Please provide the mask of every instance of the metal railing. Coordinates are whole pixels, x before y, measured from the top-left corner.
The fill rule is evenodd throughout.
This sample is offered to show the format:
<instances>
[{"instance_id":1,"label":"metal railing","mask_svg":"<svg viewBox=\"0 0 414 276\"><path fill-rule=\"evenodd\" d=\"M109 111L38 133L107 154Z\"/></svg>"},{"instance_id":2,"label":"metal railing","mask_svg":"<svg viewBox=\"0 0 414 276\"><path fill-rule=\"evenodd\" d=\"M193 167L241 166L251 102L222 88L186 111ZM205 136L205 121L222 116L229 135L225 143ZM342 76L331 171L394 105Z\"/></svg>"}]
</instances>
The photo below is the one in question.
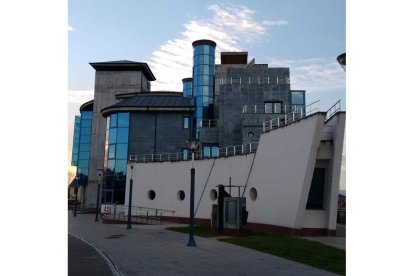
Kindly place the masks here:
<instances>
[{"instance_id":1,"label":"metal railing","mask_svg":"<svg viewBox=\"0 0 414 276\"><path fill-rule=\"evenodd\" d=\"M168 214L174 215L176 211L156 208L152 208L137 206L131 206L131 221L140 224L161 224L166 221L163 219L163 215ZM119 206L119 204L117 209L117 204L112 205L113 208L104 208L100 218L120 223L127 222L128 218L128 205Z\"/></svg>"},{"instance_id":2,"label":"metal railing","mask_svg":"<svg viewBox=\"0 0 414 276\"><path fill-rule=\"evenodd\" d=\"M76 205L78 215L79 214L84 213L95 213L96 211L96 204L82 205L80 201L78 199L77 207ZM68 206L69 210L74 211L74 203Z\"/></svg>"},{"instance_id":3,"label":"metal railing","mask_svg":"<svg viewBox=\"0 0 414 276\"><path fill-rule=\"evenodd\" d=\"M332 107L328 109L326 116L325 121L329 120L333 115L340 111L341 111L341 107L340 100L338 100Z\"/></svg>"},{"instance_id":4,"label":"metal railing","mask_svg":"<svg viewBox=\"0 0 414 276\"><path fill-rule=\"evenodd\" d=\"M217 78L218 84L228 84L235 85L239 84L248 85L262 85L266 84L268 85L273 84L271 85L278 84L289 84L291 79L287 76L273 76L259 77L261 76L255 77L234 77L230 76L230 77L223 78L225 77L219 77Z\"/></svg>"},{"instance_id":5,"label":"metal railing","mask_svg":"<svg viewBox=\"0 0 414 276\"><path fill-rule=\"evenodd\" d=\"M218 123L218 120L214 119L204 119L200 121L199 126L203 128L205 128L209 127L209 128L213 127L217 127Z\"/></svg>"},{"instance_id":6,"label":"metal railing","mask_svg":"<svg viewBox=\"0 0 414 276\"><path fill-rule=\"evenodd\" d=\"M224 147L211 150L209 154L204 154L203 150L196 151L194 155L195 160L209 159L214 158L224 157L254 153L257 149L259 143L257 142L247 144ZM140 162L138 163L154 162L177 161L182 161L191 160L191 154L189 150L187 154L182 152L176 153L147 154L141 155L129 155L129 161Z\"/></svg>"},{"instance_id":7,"label":"metal railing","mask_svg":"<svg viewBox=\"0 0 414 276\"><path fill-rule=\"evenodd\" d=\"M273 109L272 112L266 112L265 107L264 105L243 105L242 108L242 114L270 114L268 115L277 114L284 114L295 111L299 109L304 107L304 105L282 105L280 106L280 110L278 110L278 113L273 113Z\"/></svg>"},{"instance_id":8,"label":"metal railing","mask_svg":"<svg viewBox=\"0 0 414 276\"><path fill-rule=\"evenodd\" d=\"M314 113L319 112L320 108L320 101L318 100L304 107L298 108L289 113L283 115L271 120L263 122L263 132L266 132L277 128L283 126L285 126L294 122L302 119Z\"/></svg>"}]
</instances>

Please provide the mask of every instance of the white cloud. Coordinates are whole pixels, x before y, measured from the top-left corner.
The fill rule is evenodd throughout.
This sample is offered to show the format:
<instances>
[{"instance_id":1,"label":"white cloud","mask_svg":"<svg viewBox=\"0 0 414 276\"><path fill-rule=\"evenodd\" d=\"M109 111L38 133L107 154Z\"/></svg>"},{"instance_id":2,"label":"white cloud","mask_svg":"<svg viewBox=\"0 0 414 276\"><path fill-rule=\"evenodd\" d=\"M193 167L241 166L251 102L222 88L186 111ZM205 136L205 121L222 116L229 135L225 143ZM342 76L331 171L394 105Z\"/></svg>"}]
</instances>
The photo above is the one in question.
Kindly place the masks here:
<instances>
[{"instance_id":1,"label":"white cloud","mask_svg":"<svg viewBox=\"0 0 414 276\"><path fill-rule=\"evenodd\" d=\"M243 6L232 6L210 5L208 10L213 12L213 17L207 19L193 20L183 25L185 29L177 38L168 41L155 51L147 62L157 79L152 85L152 90L165 90L182 91L182 79L188 77L192 77L192 55L193 51L192 46L192 42L199 39L211 39L217 43L216 53L227 51L242 51L239 45L243 43L252 43L263 37L266 33L266 24L254 20L252 16L255 12ZM281 22L285 20L267 21L269 26L269 22ZM219 55L216 55L216 63L219 63Z\"/></svg>"},{"instance_id":2,"label":"white cloud","mask_svg":"<svg viewBox=\"0 0 414 276\"><path fill-rule=\"evenodd\" d=\"M69 24L68 27L68 31L74 31L74 30Z\"/></svg>"},{"instance_id":3,"label":"white cloud","mask_svg":"<svg viewBox=\"0 0 414 276\"><path fill-rule=\"evenodd\" d=\"M305 89L308 93L317 92L326 92L341 89L345 90L345 75L342 68L341 68L336 60L335 56L330 58L318 58L298 60L280 60L273 58L269 58L269 66L282 67L290 67L291 89Z\"/></svg>"},{"instance_id":4,"label":"white cloud","mask_svg":"<svg viewBox=\"0 0 414 276\"><path fill-rule=\"evenodd\" d=\"M93 100L94 96L94 90L68 90L68 102L73 103L77 103L82 104L88 101Z\"/></svg>"},{"instance_id":5,"label":"white cloud","mask_svg":"<svg viewBox=\"0 0 414 276\"><path fill-rule=\"evenodd\" d=\"M273 25L280 26L289 24L287 20L266 20L262 21L262 24L268 26L275 26Z\"/></svg>"}]
</instances>

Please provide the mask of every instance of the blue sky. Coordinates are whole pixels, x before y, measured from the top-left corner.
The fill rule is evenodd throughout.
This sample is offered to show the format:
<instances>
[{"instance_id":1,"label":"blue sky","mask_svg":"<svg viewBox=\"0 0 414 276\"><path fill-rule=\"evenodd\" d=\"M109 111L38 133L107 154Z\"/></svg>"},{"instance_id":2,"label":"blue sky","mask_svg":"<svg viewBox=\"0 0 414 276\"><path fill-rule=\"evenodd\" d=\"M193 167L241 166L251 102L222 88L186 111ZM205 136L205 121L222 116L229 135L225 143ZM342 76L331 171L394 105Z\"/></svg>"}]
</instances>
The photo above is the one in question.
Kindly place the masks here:
<instances>
[{"instance_id":1,"label":"blue sky","mask_svg":"<svg viewBox=\"0 0 414 276\"><path fill-rule=\"evenodd\" d=\"M312 1L239 1L225 2L203 1L93 1L70 0L68 4L69 38L69 79L70 102L75 102L90 98L94 83L94 71L89 62L120 60L124 59L143 62L148 62L157 79L153 84L153 90L181 90L181 79L191 76L191 42L196 39L209 38L217 42L217 58L219 52L235 50L248 51L250 58L256 58L257 63L268 63L272 66L286 66L291 67L292 89L307 89L308 102L320 98L328 107L338 99L345 101L345 75L335 60L336 56L345 51L345 1L316 0Z\"/></svg>"},{"instance_id":2,"label":"blue sky","mask_svg":"<svg viewBox=\"0 0 414 276\"><path fill-rule=\"evenodd\" d=\"M148 63L157 80L152 83L152 90L161 90L182 91L182 78L191 77L192 61L192 41L205 38L214 40L217 44L216 53L216 63L219 63L219 52L224 51L249 51L249 59L255 58L257 63L266 63L274 67L289 67L291 72L291 89L303 89L307 91L307 103L321 99L321 109L325 110L341 99L342 109L345 110L345 73L336 61L336 57L345 51L345 1L340 0L284 1L171 1L93 0L89 1L71 0L68 4L68 58L69 132L70 150L73 130L73 116L79 113L78 109L81 104L93 98L94 71L89 62L121 60L129 60Z\"/></svg>"}]
</instances>

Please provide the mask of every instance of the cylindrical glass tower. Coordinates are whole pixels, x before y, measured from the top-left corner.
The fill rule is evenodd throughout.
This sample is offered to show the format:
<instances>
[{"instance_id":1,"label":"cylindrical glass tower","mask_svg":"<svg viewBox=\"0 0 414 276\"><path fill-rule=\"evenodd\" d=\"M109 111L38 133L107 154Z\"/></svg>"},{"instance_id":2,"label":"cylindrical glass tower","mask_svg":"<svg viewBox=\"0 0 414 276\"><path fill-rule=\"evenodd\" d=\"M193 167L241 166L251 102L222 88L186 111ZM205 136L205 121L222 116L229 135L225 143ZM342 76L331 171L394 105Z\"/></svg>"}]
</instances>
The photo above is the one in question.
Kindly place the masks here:
<instances>
[{"instance_id":1,"label":"cylindrical glass tower","mask_svg":"<svg viewBox=\"0 0 414 276\"><path fill-rule=\"evenodd\" d=\"M199 132L200 124L203 119L214 119L214 78L215 52L216 42L209 40L198 40L191 43L194 49L193 62L193 97L195 98L196 110L193 120L195 127L195 138L199 139Z\"/></svg>"},{"instance_id":2,"label":"cylindrical glass tower","mask_svg":"<svg viewBox=\"0 0 414 276\"><path fill-rule=\"evenodd\" d=\"M182 78L183 86L183 97L192 98L193 94L192 89L192 84L193 78L184 78L183 80Z\"/></svg>"}]
</instances>

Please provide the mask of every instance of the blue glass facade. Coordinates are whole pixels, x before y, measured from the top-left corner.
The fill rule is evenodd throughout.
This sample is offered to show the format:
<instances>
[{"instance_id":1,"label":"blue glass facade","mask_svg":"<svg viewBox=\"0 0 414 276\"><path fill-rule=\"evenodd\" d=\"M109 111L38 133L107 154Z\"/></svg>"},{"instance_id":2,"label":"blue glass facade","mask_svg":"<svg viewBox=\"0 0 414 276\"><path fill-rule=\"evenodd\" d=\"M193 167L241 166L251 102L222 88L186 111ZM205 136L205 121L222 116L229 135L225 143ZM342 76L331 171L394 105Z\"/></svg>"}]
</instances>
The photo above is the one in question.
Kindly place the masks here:
<instances>
[{"instance_id":1,"label":"blue glass facade","mask_svg":"<svg viewBox=\"0 0 414 276\"><path fill-rule=\"evenodd\" d=\"M74 133L73 137L72 152L71 165L73 166L77 166L78 160L79 141L80 137L80 129L81 117L79 116L75 116Z\"/></svg>"},{"instance_id":2,"label":"blue glass facade","mask_svg":"<svg viewBox=\"0 0 414 276\"><path fill-rule=\"evenodd\" d=\"M291 91L291 104L294 105L305 106L305 91Z\"/></svg>"},{"instance_id":3,"label":"blue glass facade","mask_svg":"<svg viewBox=\"0 0 414 276\"><path fill-rule=\"evenodd\" d=\"M204 44L202 40L200 43L196 42L193 43L194 50L193 61L193 96L195 99L196 109L194 118L195 132L195 138L199 138L199 128L202 119L214 119L214 77L215 73L214 69L215 61L215 43L207 40Z\"/></svg>"},{"instance_id":4,"label":"blue glass facade","mask_svg":"<svg viewBox=\"0 0 414 276\"><path fill-rule=\"evenodd\" d=\"M188 79L183 79L183 97L192 98L193 94L192 87L192 83L193 79L191 78L186 78Z\"/></svg>"},{"instance_id":5,"label":"blue glass facade","mask_svg":"<svg viewBox=\"0 0 414 276\"><path fill-rule=\"evenodd\" d=\"M89 161L90 147L91 141L92 119L92 111L81 111L81 115L78 120L79 124L79 137L78 141L77 162L77 170L76 174L79 178L79 184L85 186L88 184ZM76 116L75 118L75 129L76 127ZM74 143L75 145L75 138Z\"/></svg>"},{"instance_id":6,"label":"blue glass facade","mask_svg":"<svg viewBox=\"0 0 414 276\"><path fill-rule=\"evenodd\" d=\"M114 203L123 204L125 195L126 177L128 153L130 114L127 112L121 112L110 115L107 119L106 139L105 148L104 173L103 203Z\"/></svg>"}]
</instances>

